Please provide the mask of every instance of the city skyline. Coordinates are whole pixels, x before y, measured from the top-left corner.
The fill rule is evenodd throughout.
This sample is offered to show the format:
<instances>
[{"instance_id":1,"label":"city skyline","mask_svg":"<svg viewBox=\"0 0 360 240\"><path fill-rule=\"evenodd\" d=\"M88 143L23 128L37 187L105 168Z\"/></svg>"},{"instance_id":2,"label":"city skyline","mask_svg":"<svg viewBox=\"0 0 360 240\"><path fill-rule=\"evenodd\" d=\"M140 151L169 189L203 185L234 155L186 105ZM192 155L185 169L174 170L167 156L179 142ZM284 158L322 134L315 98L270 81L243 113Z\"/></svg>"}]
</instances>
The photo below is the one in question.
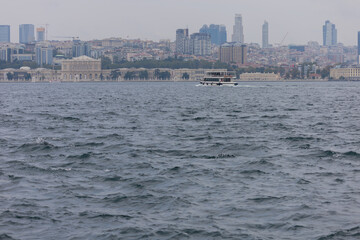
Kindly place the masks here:
<instances>
[{"instance_id":1,"label":"city skyline","mask_svg":"<svg viewBox=\"0 0 360 240\"><path fill-rule=\"evenodd\" d=\"M26 23L33 24L37 27L49 24L49 40L57 39L53 36L70 36L79 37L83 40L101 39L112 37L117 37L133 39L137 38L157 41L163 39L175 40L174 29L184 28L188 27L190 32L195 32L205 24L223 24L229 29L227 38L231 39L235 13L241 13L243 20L245 43L261 43L261 32L259 30L265 18L272 27L272 33L268 42L272 44L278 43L288 34L283 44L305 44L309 41L316 41L322 44L322 25L327 19L336 24L338 31L338 42L348 45L357 45L357 33L360 28L360 24L357 18L356 3L350 0L340 1L330 1L320 0L314 1L306 0L299 2L284 0L265 1L267 0L242 1L230 0L221 1L207 0L185 0L180 2L173 0L138 0L134 1L126 0L119 1L107 0L105 2L80 0L75 2L67 0L59 1L34 0L30 1L20 0L15 1L9 0L3 0L4 9L18 9L19 13L15 15L6 10L0 17L0 25L11 25L11 41L18 42L18 25ZM86 5L86 13L78 12ZM42 14L34 14L41 6Z\"/></svg>"}]
</instances>

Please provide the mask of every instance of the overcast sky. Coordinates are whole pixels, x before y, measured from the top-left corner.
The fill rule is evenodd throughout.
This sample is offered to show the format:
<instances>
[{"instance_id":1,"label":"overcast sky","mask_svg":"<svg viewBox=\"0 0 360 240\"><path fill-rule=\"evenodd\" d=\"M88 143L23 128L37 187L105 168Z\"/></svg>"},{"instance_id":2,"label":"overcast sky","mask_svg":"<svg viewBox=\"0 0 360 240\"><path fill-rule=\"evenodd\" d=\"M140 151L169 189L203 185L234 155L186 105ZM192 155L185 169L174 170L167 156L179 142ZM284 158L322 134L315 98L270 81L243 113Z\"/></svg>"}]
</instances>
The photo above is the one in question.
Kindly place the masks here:
<instances>
[{"instance_id":1,"label":"overcast sky","mask_svg":"<svg viewBox=\"0 0 360 240\"><path fill-rule=\"evenodd\" d=\"M49 24L48 35L50 40L56 38L53 36L77 36L84 40L101 39L111 37L119 37L132 39L137 38L152 40L168 39L175 40L175 29L188 27L190 33L198 32L200 27L204 24L222 24L226 25L229 41L233 31L234 17L236 13L242 14L245 39L246 43L254 42L261 43L261 27L265 19L269 22L269 43L280 43L287 32L288 34L283 44L305 44L309 41L317 41L322 44L322 26L327 19L336 25L338 32L338 41L348 45L357 45L357 33L360 29L360 0L354 0L0 0L1 5L0 24L11 25L11 42L18 42L18 24L31 23L37 25Z\"/></svg>"}]
</instances>

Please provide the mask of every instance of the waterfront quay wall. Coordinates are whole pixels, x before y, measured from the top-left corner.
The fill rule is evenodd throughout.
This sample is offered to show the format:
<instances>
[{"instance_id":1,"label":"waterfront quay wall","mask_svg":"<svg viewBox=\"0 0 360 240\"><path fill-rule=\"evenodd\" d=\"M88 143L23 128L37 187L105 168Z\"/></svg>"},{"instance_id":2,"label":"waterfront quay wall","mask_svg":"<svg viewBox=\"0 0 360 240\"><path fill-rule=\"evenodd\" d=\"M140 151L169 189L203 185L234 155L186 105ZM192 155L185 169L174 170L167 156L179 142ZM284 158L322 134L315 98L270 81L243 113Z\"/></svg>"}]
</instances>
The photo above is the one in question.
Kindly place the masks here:
<instances>
[{"instance_id":1,"label":"waterfront quay wall","mask_svg":"<svg viewBox=\"0 0 360 240\"><path fill-rule=\"evenodd\" d=\"M24 82L47 82L51 81L74 82L105 81L125 81L129 80L138 81L161 81L165 80L172 81L201 81L207 71L223 71L227 69L180 69L158 68L153 69L137 68L130 68L108 69L104 70L98 69L87 69L83 66L79 69L73 68L68 65L65 69L59 70L41 68L33 69L25 68L17 69L9 68L0 70L0 82L7 82L19 81Z\"/></svg>"}]
</instances>

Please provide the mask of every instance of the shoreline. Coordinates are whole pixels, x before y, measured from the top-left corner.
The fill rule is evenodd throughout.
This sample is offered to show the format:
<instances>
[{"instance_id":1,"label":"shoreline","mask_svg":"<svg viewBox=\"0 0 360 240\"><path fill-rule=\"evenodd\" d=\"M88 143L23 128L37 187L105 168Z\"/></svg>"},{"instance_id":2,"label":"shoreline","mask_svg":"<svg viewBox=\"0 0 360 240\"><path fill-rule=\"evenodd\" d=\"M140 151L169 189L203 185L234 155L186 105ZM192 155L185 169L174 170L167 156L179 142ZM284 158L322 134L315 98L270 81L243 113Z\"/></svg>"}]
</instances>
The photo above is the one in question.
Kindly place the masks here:
<instances>
[{"instance_id":1,"label":"shoreline","mask_svg":"<svg viewBox=\"0 0 360 240\"><path fill-rule=\"evenodd\" d=\"M100 83L113 82L113 83L117 82L121 83L122 82L193 82L191 83L200 82L197 80L122 80L118 81L114 80L96 81L51 81L53 80L45 81L7 81L1 80L0 83ZM356 82L358 81L339 80L317 79L289 79L285 80L256 80L252 81L244 80L238 80L234 82L242 83L263 82L285 82L283 83L290 82Z\"/></svg>"},{"instance_id":2,"label":"shoreline","mask_svg":"<svg viewBox=\"0 0 360 240\"><path fill-rule=\"evenodd\" d=\"M12 81L7 81L1 80L0 83L95 83L116 82L166 82L200 82L197 80L122 80L118 81L114 80L96 81L51 81L53 80L46 81L48 80L40 81L16 81L18 80ZM246 83L253 82L336 82L350 82L348 81L335 80L319 79L311 79L307 80L303 79L290 79L286 80L257 80L251 81L245 80L237 80L234 82L242 83L242 82Z\"/></svg>"}]
</instances>

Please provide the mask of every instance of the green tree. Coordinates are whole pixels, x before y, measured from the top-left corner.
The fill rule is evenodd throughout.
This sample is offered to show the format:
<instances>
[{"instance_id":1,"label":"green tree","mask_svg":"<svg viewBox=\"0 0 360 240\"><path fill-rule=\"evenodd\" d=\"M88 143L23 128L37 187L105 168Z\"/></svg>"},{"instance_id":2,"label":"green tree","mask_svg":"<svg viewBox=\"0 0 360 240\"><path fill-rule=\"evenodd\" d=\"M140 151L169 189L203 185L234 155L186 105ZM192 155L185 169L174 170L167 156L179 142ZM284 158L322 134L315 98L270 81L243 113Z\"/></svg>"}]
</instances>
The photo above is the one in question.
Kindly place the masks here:
<instances>
[{"instance_id":1,"label":"green tree","mask_svg":"<svg viewBox=\"0 0 360 240\"><path fill-rule=\"evenodd\" d=\"M140 71L139 74L139 78L142 79L148 79L148 71L144 70L145 71Z\"/></svg>"},{"instance_id":2,"label":"green tree","mask_svg":"<svg viewBox=\"0 0 360 240\"><path fill-rule=\"evenodd\" d=\"M136 76L134 72L130 71L126 72L126 73L124 77L124 79L129 80L131 80L135 78Z\"/></svg>"},{"instance_id":3,"label":"green tree","mask_svg":"<svg viewBox=\"0 0 360 240\"><path fill-rule=\"evenodd\" d=\"M121 72L118 70L113 70L112 72L111 70L110 77L112 80L116 80L121 76Z\"/></svg>"},{"instance_id":4,"label":"green tree","mask_svg":"<svg viewBox=\"0 0 360 240\"><path fill-rule=\"evenodd\" d=\"M291 68L290 74L292 79L299 79L300 78L300 74L301 74L299 70L295 67L292 69Z\"/></svg>"},{"instance_id":5,"label":"green tree","mask_svg":"<svg viewBox=\"0 0 360 240\"><path fill-rule=\"evenodd\" d=\"M184 74L183 72L182 79L187 80L188 80L190 76L189 75L186 71Z\"/></svg>"},{"instance_id":6,"label":"green tree","mask_svg":"<svg viewBox=\"0 0 360 240\"><path fill-rule=\"evenodd\" d=\"M111 60L107 57L102 57L101 60L101 65L102 69L111 69L113 67L112 64Z\"/></svg>"},{"instance_id":7,"label":"green tree","mask_svg":"<svg viewBox=\"0 0 360 240\"><path fill-rule=\"evenodd\" d=\"M169 80L171 76L171 75L169 71L163 71L165 72L160 72L160 77L158 77L162 80Z\"/></svg>"},{"instance_id":8,"label":"green tree","mask_svg":"<svg viewBox=\"0 0 360 240\"><path fill-rule=\"evenodd\" d=\"M31 75L30 73L26 73L24 76L25 80L28 81L30 80L32 76Z\"/></svg>"},{"instance_id":9,"label":"green tree","mask_svg":"<svg viewBox=\"0 0 360 240\"><path fill-rule=\"evenodd\" d=\"M154 73L154 77L157 79L160 78L160 70L159 69L155 69Z\"/></svg>"},{"instance_id":10,"label":"green tree","mask_svg":"<svg viewBox=\"0 0 360 240\"><path fill-rule=\"evenodd\" d=\"M324 78L328 78L330 76L330 72L331 66L328 66L326 67L320 71L321 76L324 80Z\"/></svg>"},{"instance_id":11,"label":"green tree","mask_svg":"<svg viewBox=\"0 0 360 240\"><path fill-rule=\"evenodd\" d=\"M9 80L13 80L14 78L14 74L9 72L7 74L7 79Z\"/></svg>"}]
</instances>

